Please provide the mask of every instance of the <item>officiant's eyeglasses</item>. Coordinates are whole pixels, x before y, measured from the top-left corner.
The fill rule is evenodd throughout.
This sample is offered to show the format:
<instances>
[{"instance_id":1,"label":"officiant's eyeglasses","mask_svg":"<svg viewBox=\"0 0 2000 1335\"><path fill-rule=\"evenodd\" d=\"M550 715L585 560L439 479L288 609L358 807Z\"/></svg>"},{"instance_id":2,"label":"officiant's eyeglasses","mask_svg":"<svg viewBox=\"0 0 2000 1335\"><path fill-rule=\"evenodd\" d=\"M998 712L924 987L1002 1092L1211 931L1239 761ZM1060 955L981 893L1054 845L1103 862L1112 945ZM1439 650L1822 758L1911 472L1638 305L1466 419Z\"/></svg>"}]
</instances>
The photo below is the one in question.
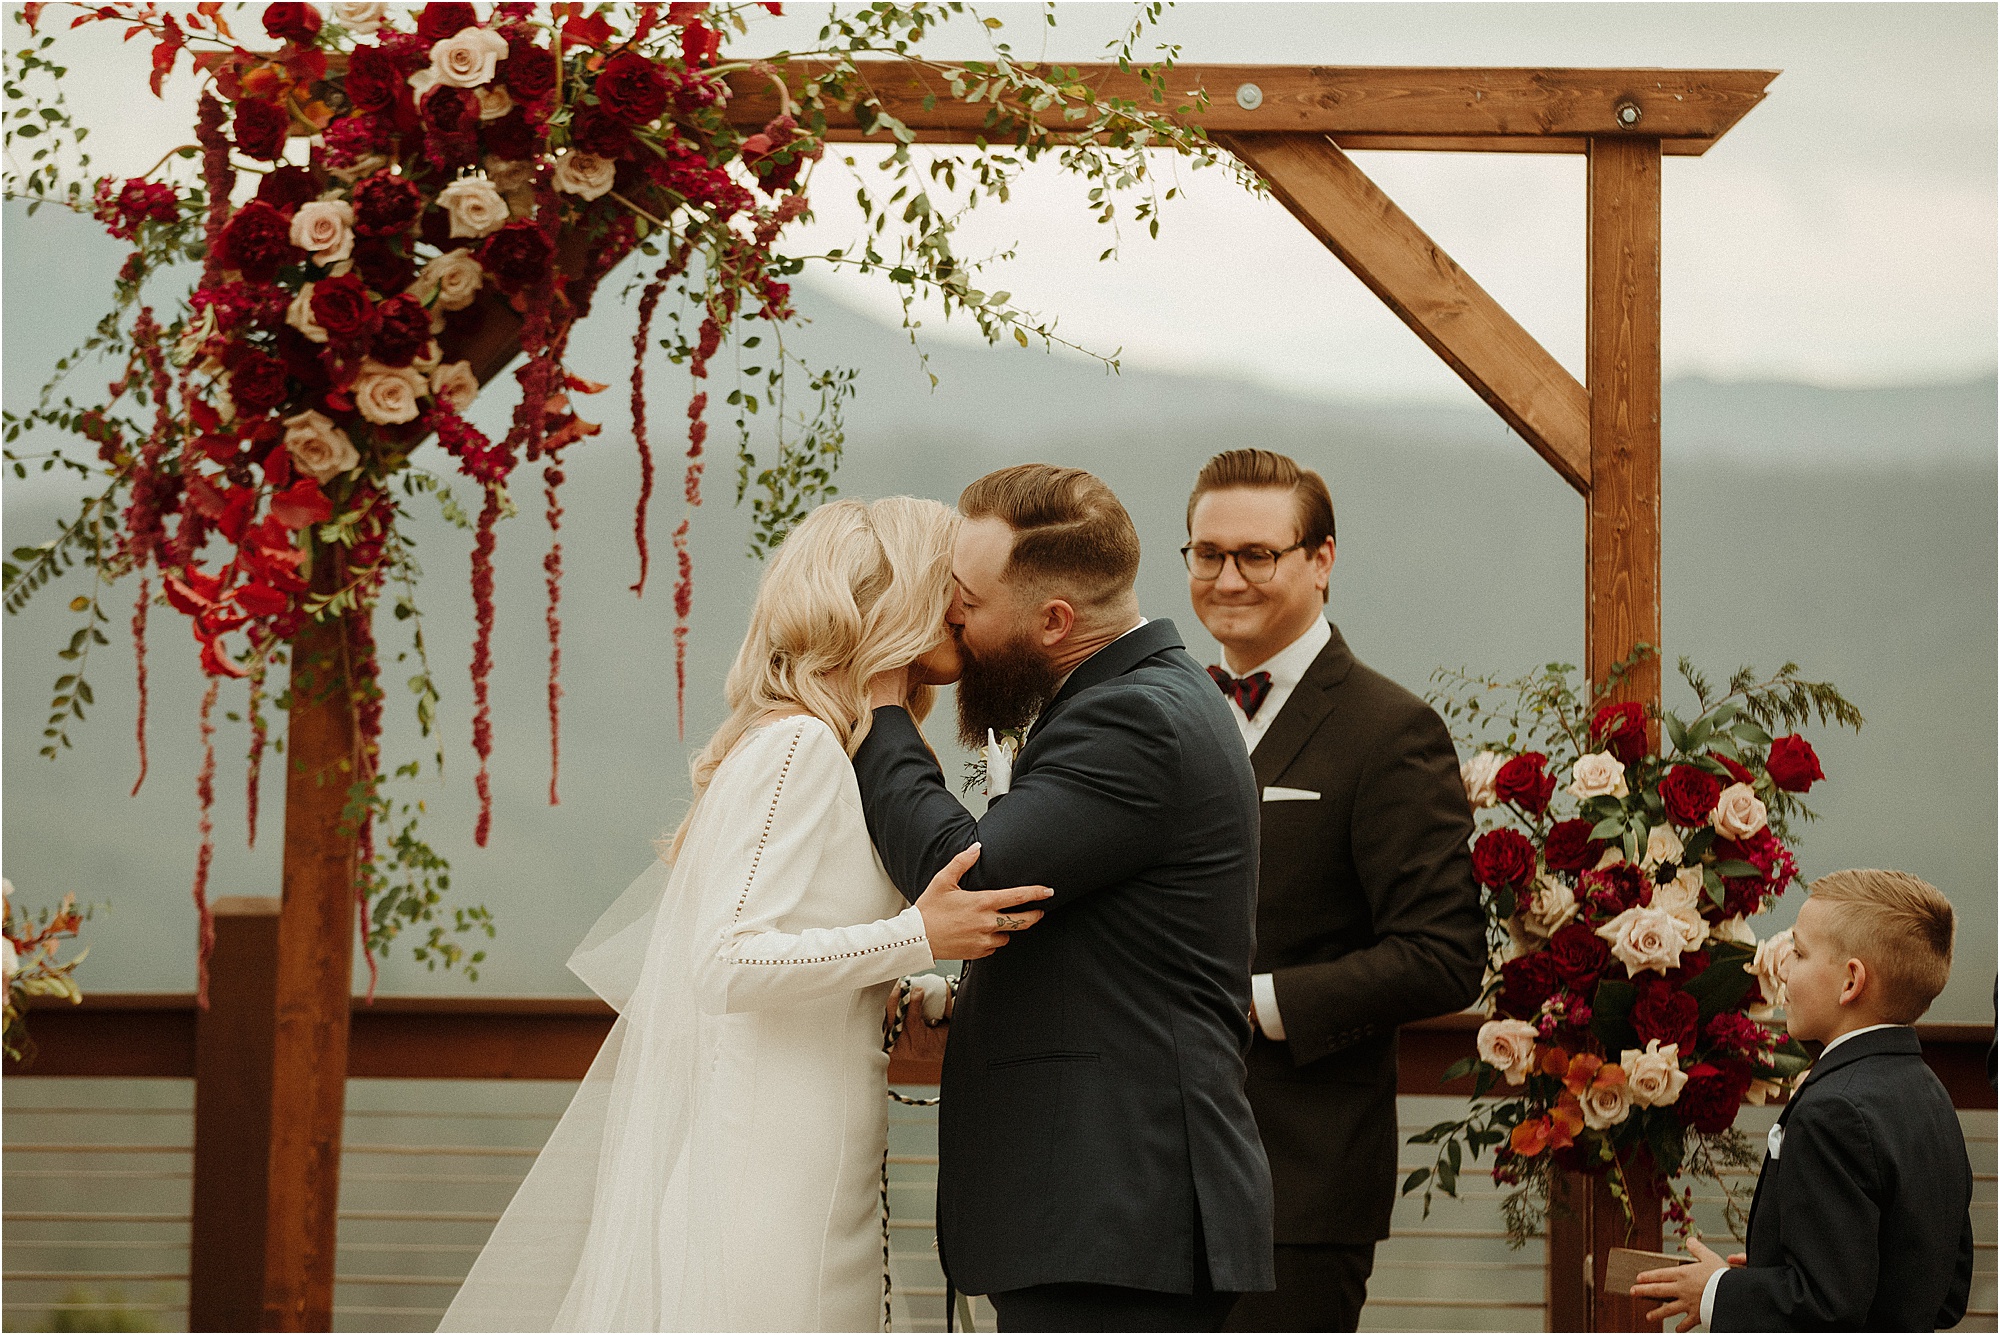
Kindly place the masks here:
<instances>
[{"instance_id":1,"label":"officiant's eyeglasses","mask_svg":"<svg viewBox=\"0 0 2000 1335\"><path fill-rule=\"evenodd\" d=\"M1279 551L1257 546L1228 551L1190 544L1180 549L1189 572L1196 578L1205 581L1219 578L1226 560L1233 559L1241 576L1249 583L1260 584L1272 581L1279 558L1291 551L1303 548L1308 544L1300 542Z\"/></svg>"}]
</instances>

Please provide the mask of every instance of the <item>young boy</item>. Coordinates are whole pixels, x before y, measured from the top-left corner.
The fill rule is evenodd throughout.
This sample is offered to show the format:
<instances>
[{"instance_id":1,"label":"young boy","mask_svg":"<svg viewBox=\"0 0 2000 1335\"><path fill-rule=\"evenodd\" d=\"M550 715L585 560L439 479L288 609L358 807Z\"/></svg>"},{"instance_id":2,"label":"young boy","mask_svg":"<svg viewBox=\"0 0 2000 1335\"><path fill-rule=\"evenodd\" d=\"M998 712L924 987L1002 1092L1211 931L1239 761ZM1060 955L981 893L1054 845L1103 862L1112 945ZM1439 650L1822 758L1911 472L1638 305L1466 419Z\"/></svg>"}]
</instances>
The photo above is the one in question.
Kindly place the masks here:
<instances>
[{"instance_id":1,"label":"young boy","mask_svg":"<svg viewBox=\"0 0 2000 1335\"><path fill-rule=\"evenodd\" d=\"M1972 1173L1959 1122L1945 1089L1924 1063L1912 1024L1925 1012L1948 979L1956 918L1949 901L1931 885L1905 873L1852 869L1815 880L1794 929L1795 956L1786 975L1789 1031L1796 1038L1826 1045L1771 1131L1749 1221L1747 1252L1724 1259L1696 1240L1689 1244L1697 1263L1640 1274L1632 1296L1664 1300L1648 1319L1682 1316L1679 1332L1704 1322L1712 1330L1941 1330L1957 1324L1965 1314L1973 1266Z\"/></svg>"}]
</instances>

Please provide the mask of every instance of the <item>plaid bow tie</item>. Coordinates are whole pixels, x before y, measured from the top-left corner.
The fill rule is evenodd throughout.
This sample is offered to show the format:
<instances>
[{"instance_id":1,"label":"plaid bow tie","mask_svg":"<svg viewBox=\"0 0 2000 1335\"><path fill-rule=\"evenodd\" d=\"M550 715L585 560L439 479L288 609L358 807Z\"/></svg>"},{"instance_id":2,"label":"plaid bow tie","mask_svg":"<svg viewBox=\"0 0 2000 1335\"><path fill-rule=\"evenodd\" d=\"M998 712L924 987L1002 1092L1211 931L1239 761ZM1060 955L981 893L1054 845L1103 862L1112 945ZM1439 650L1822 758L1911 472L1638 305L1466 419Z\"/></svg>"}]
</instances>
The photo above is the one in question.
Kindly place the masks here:
<instances>
[{"instance_id":1,"label":"plaid bow tie","mask_svg":"<svg viewBox=\"0 0 2000 1335\"><path fill-rule=\"evenodd\" d=\"M1242 678L1234 678L1221 666L1211 666L1206 670L1224 694L1237 702L1246 717L1253 719L1270 691L1273 679L1268 671L1259 671Z\"/></svg>"}]
</instances>

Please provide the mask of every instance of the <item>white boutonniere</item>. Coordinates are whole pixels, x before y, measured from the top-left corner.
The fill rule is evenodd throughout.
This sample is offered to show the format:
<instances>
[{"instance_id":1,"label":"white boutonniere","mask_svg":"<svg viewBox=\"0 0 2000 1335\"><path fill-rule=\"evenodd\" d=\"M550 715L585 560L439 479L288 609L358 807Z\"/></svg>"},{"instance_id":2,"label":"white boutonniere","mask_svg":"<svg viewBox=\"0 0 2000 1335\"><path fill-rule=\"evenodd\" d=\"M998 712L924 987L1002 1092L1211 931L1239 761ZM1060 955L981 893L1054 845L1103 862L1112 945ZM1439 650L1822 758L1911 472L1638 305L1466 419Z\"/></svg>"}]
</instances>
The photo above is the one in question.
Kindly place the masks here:
<instances>
[{"instance_id":1,"label":"white boutonniere","mask_svg":"<svg viewBox=\"0 0 2000 1335\"><path fill-rule=\"evenodd\" d=\"M1013 764L1022 746L1023 734L1020 730L1009 730L1000 734L989 728L985 750L986 770L985 790L989 800L1010 791Z\"/></svg>"}]
</instances>

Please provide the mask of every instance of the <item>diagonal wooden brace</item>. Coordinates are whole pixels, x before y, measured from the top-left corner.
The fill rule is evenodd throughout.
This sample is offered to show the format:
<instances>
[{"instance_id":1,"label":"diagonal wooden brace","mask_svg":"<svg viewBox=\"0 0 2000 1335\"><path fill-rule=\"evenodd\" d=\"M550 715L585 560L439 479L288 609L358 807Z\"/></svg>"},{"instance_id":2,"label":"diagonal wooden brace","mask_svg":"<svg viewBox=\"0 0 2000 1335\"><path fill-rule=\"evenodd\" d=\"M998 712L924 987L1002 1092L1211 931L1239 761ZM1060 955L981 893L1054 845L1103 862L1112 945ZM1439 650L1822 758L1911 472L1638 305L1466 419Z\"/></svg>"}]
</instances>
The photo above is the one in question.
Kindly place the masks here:
<instances>
[{"instance_id":1,"label":"diagonal wooden brace","mask_svg":"<svg viewBox=\"0 0 2000 1335\"><path fill-rule=\"evenodd\" d=\"M1579 493L1590 494L1590 399L1583 386L1403 212L1335 143L1320 134L1224 134L1213 137L1258 172L1276 197Z\"/></svg>"}]
</instances>

